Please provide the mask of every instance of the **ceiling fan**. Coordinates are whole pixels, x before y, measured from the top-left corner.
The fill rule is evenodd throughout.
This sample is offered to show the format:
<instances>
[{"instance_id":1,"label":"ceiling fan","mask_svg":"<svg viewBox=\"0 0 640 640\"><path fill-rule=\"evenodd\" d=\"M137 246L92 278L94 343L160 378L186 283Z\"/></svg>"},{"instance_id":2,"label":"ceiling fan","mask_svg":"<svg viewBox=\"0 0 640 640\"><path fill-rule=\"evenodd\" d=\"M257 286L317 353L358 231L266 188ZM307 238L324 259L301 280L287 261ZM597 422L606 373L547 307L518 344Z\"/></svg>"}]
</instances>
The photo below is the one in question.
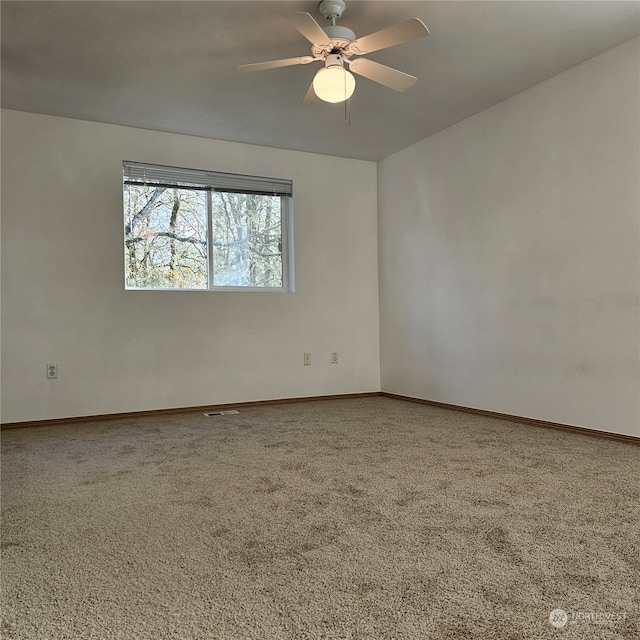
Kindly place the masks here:
<instances>
[{"instance_id":1,"label":"ceiling fan","mask_svg":"<svg viewBox=\"0 0 640 640\"><path fill-rule=\"evenodd\" d=\"M414 85L418 78L365 58L352 58L427 36L430 32L421 20L414 18L357 39L354 31L335 23L341 17L346 7L344 0L322 0L319 4L319 11L332 24L322 28L310 14L305 12L294 12L287 16L292 25L312 44L311 55L237 66L236 70L244 72L260 71L282 67L307 64L318 61L324 62L324 67L317 72L303 100L303 104L317 103L321 100L334 103L342 102L350 98L355 88L355 79L350 71L397 91L404 92Z\"/></svg>"}]
</instances>

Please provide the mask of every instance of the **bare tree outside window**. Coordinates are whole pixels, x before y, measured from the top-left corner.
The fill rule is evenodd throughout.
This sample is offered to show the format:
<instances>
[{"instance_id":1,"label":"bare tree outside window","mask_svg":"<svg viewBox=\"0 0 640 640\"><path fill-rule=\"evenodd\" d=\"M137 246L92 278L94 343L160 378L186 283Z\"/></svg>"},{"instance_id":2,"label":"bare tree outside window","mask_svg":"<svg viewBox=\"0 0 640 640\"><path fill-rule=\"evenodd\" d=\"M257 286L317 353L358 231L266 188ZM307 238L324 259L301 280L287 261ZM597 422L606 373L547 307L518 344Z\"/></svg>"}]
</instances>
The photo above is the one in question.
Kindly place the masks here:
<instances>
[{"instance_id":1,"label":"bare tree outside window","mask_svg":"<svg viewBox=\"0 0 640 640\"><path fill-rule=\"evenodd\" d=\"M125 224L125 242L127 254L127 286L134 288L177 288L206 289L208 284L207 229L207 214L206 193L202 191L148 186L124 185Z\"/></svg>"},{"instance_id":2,"label":"bare tree outside window","mask_svg":"<svg viewBox=\"0 0 640 640\"><path fill-rule=\"evenodd\" d=\"M287 198L282 196L219 190L202 186L169 185L159 182L137 183L125 177L123 189L124 214L126 288L138 289L285 288L286 258L283 246L286 240L283 218Z\"/></svg>"},{"instance_id":3,"label":"bare tree outside window","mask_svg":"<svg viewBox=\"0 0 640 640\"><path fill-rule=\"evenodd\" d=\"M223 286L282 287L282 278L281 240L282 236L280 198L271 196L224 193L213 193L214 285Z\"/></svg>"}]
</instances>

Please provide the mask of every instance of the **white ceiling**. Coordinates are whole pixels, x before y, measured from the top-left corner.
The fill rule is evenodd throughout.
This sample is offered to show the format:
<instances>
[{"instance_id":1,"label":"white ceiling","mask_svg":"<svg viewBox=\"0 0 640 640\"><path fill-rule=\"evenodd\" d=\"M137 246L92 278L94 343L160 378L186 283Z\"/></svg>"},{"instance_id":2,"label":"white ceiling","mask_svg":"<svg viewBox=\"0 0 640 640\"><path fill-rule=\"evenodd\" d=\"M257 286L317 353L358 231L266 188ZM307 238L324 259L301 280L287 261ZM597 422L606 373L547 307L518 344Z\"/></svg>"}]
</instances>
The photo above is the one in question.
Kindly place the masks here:
<instances>
[{"instance_id":1,"label":"white ceiling","mask_svg":"<svg viewBox=\"0 0 640 640\"><path fill-rule=\"evenodd\" d=\"M378 160L629 39L640 34L640 1L457 1L349 0L340 23L361 36L415 16L429 26L430 37L369 54L368 58L419 77L417 84L406 93L398 93L358 76L348 124L343 105L300 105L318 64L283 68L251 74L233 72L236 65L310 54L310 45L285 19L286 12L307 11L322 25L327 24L317 11L318 2L313 1L158 1L2 2L2 106L6 108L368 160Z\"/></svg>"}]
</instances>

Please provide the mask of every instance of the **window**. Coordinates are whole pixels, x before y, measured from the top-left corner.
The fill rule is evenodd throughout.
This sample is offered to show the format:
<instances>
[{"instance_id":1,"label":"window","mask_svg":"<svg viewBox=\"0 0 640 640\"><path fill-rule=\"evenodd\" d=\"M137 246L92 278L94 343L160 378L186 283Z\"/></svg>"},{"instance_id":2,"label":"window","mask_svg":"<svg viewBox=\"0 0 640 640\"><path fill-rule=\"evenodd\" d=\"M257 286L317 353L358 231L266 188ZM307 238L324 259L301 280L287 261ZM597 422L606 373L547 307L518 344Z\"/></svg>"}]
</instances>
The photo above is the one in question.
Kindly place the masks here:
<instances>
[{"instance_id":1,"label":"window","mask_svg":"<svg viewBox=\"0 0 640 640\"><path fill-rule=\"evenodd\" d=\"M290 244L292 233L292 182L288 180L239 175L194 169L187 169L125 161L123 165L123 184L125 251L125 283L127 289L164 289L215 290L221 289L292 290L292 266Z\"/></svg>"}]
</instances>

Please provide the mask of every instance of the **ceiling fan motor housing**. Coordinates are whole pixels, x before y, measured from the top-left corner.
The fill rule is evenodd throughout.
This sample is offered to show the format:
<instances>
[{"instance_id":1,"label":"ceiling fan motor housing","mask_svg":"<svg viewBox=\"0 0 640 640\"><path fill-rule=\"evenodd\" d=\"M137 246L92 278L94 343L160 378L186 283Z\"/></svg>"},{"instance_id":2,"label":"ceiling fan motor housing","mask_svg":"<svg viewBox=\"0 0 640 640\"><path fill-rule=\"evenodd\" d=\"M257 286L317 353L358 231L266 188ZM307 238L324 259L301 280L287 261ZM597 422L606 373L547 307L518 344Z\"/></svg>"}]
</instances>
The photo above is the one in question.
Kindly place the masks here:
<instances>
[{"instance_id":1,"label":"ceiling fan motor housing","mask_svg":"<svg viewBox=\"0 0 640 640\"><path fill-rule=\"evenodd\" d=\"M347 54L344 50L352 41L356 39L356 34L349 28L337 25L324 27L323 30L329 37L331 41L331 48L327 49L326 45L320 45L314 44L311 49L313 57L326 59L326 55L338 53L348 57L352 54Z\"/></svg>"},{"instance_id":2,"label":"ceiling fan motor housing","mask_svg":"<svg viewBox=\"0 0 640 640\"><path fill-rule=\"evenodd\" d=\"M339 40L349 42L356 39L355 33L350 29L346 27L339 25L334 26L328 26L323 28L323 31L333 40Z\"/></svg>"}]
</instances>

